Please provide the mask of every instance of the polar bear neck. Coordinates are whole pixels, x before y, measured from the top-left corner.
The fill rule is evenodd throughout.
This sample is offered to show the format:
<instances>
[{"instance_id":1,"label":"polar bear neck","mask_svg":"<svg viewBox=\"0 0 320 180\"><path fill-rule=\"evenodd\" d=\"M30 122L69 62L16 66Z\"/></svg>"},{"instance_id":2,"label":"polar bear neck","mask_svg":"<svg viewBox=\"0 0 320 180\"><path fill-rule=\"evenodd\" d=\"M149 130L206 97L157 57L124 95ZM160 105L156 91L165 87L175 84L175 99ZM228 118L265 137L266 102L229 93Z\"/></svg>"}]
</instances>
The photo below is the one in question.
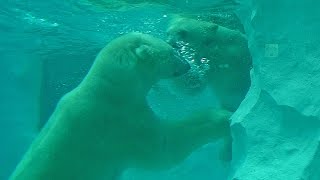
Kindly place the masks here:
<instances>
[{"instance_id":1,"label":"polar bear neck","mask_svg":"<svg viewBox=\"0 0 320 180\"><path fill-rule=\"evenodd\" d=\"M154 83L146 84L145 79L140 79L135 76L131 75L127 76L121 75L121 71L117 74L98 74L89 72L85 79L81 83L78 88L81 88L81 91L86 93L91 96L95 98L104 99L108 102L113 102L122 103L128 104L128 102L137 103L146 102L146 97L153 84Z\"/></svg>"}]
</instances>

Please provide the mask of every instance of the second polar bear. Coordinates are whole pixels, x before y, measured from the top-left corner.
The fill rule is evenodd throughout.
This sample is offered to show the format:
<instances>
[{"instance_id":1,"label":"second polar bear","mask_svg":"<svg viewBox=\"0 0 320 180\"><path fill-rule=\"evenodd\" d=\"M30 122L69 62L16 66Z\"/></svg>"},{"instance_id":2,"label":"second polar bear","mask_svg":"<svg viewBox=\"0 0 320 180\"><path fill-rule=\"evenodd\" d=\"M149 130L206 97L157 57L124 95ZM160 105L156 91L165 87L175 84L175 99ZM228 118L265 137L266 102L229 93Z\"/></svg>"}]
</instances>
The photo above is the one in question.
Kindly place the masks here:
<instances>
[{"instance_id":1,"label":"second polar bear","mask_svg":"<svg viewBox=\"0 0 320 180\"><path fill-rule=\"evenodd\" d=\"M139 33L130 33L112 41L100 52L89 72L80 85L63 97L58 104L53 114L16 169L10 180L41 180L45 179L52 180L60 179L95 180L101 179L114 180L118 178L122 171L129 167L139 167L148 169L169 168L184 160L192 151L211 141L222 138L229 142L230 132L229 122L230 112L222 110L205 110L194 113L182 120L160 120L148 105L146 98L148 92L158 80L178 76L188 71L189 65L174 55L174 51L170 45L163 41L152 36ZM225 153L231 153L229 148Z\"/></svg>"},{"instance_id":2,"label":"second polar bear","mask_svg":"<svg viewBox=\"0 0 320 180\"><path fill-rule=\"evenodd\" d=\"M201 83L200 86L209 85L214 91L222 106L223 107L231 111L235 111L245 96L250 86L250 80L251 58L248 47L246 37L241 32L229 29L210 22L203 21L189 18L177 17L172 20L168 28L167 32L170 44L174 46L182 42L186 43L194 50L194 54L192 62L195 66L200 68L196 69L200 73L187 74L186 76L176 80L176 85L180 86L184 83L185 87L189 81L192 81L189 76Z\"/></svg>"}]
</instances>

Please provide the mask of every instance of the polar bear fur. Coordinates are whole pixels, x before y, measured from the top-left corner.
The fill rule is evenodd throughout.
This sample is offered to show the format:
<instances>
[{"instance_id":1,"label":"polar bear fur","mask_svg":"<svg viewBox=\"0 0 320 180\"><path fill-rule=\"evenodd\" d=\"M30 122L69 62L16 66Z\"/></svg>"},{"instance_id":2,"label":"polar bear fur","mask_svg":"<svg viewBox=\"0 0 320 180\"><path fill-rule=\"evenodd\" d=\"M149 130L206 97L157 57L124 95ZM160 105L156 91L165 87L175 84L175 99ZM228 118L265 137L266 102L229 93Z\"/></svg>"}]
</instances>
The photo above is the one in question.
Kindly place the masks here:
<instances>
[{"instance_id":1,"label":"polar bear fur","mask_svg":"<svg viewBox=\"0 0 320 180\"><path fill-rule=\"evenodd\" d=\"M137 167L151 169L170 168L185 159L192 151L209 142L221 138L230 137L229 120L230 112L222 110L205 110L195 113L181 120L160 120L153 112L147 104L146 97L149 90L159 79L177 76L187 72L190 67L175 57L171 46L159 39L141 33L130 33L112 41L99 53L89 72L80 85L63 97L59 102L54 112L48 122L17 167L10 179L15 180L65 180L69 179L86 180L95 180L102 179L113 180L118 178L122 171L129 167Z\"/></svg>"},{"instance_id":2,"label":"polar bear fur","mask_svg":"<svg viewBox=\"0 0 320 180\"><path fill-rule=\"evenodd\" d=\"M174 46L179 42L186 42L195 52L194 63L201 67L205 63L209 66L209 70L206 70L206 77L208 82L207 84L213 89L223 108L226 108L231 111L235 111L245 96L250 85L250 80L251 58L248 47L246 37L241 32L229 29L210 22L203 21L189 18L174 17L167 30L169 41L170 44ZM181 79L175 83L181 86L181 83ZM205 60L204 62L200 60Z\"/></svg>"}]
</instances>

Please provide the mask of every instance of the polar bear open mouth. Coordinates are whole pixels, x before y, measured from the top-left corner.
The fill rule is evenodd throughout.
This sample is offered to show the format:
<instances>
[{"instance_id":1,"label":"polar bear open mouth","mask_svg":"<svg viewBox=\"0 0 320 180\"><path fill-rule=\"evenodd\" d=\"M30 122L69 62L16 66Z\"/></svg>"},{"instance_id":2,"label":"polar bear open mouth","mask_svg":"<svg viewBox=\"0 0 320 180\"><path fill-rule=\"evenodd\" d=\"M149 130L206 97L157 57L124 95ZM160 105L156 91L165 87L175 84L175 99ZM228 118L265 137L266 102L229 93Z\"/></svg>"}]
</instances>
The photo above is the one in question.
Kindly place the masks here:
<instances>
[{"instance_id":1,"label":"polar bear open mouth","mask_svg":"<svg viewBox=\"0 0 320 180\"><path fill-rule=\"evenodd\" d=\"M178 41L174 42L171 42L171 46L174 48L176 55L174 56L178 56L178 58L182 59L190 64L190 70L186 73L180 76L173 79L176 83L172 83L175 84L179 81L179 86L183 86L185 90L197 91L197 88L199 93L205 86L207 79L207 72L210 68L209 63L210 60L206 58L196 59L196 51L187 43L183 41Z\"/></svg>"},{"instance_id":2,"label":"polar bear open mouth","mask_svg":"<svg viewBox=\"0 0 320 180\"><path fill-rule=\"evenodd\" d=\"M174 73L173 75L174 77L178 77L187 73L188 73L191 68L191 66L188 60L182 56L174 49L173 53L173 57L179 61L180 65L176 68Z\"/></svg>"}]
</instances>

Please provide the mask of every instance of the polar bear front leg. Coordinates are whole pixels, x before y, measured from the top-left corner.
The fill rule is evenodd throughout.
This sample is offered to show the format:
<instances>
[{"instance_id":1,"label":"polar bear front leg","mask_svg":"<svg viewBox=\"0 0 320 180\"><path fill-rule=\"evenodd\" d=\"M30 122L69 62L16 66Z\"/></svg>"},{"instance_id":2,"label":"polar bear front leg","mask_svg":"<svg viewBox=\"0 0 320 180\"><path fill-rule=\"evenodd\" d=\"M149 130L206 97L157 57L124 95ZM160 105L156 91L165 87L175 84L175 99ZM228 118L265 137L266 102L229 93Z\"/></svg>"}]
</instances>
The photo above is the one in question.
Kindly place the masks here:
<instances>
[{"instance_id":1,"label":"polar bear front leg","mask_svg":"<svg viewBox=\"0 0 320 180\"><path fill-rule=\"evenodd\" d=\"M220 139L224 139L226 148L222 148L225 154L222 156L228 156L231 151L231 141L230 122L229 118L231 117L232 113L228 111L219 109L215 110L214 109L206 110L194 113L190 116L183 120L172 122L166 122L165 126L166 128L166 139L164 145L164 150L166 157L165 159L167 160L169 164L174 164L178 163L182 161L186 158L195 150L208 143Z\"/></svg>"}]
</instances>

